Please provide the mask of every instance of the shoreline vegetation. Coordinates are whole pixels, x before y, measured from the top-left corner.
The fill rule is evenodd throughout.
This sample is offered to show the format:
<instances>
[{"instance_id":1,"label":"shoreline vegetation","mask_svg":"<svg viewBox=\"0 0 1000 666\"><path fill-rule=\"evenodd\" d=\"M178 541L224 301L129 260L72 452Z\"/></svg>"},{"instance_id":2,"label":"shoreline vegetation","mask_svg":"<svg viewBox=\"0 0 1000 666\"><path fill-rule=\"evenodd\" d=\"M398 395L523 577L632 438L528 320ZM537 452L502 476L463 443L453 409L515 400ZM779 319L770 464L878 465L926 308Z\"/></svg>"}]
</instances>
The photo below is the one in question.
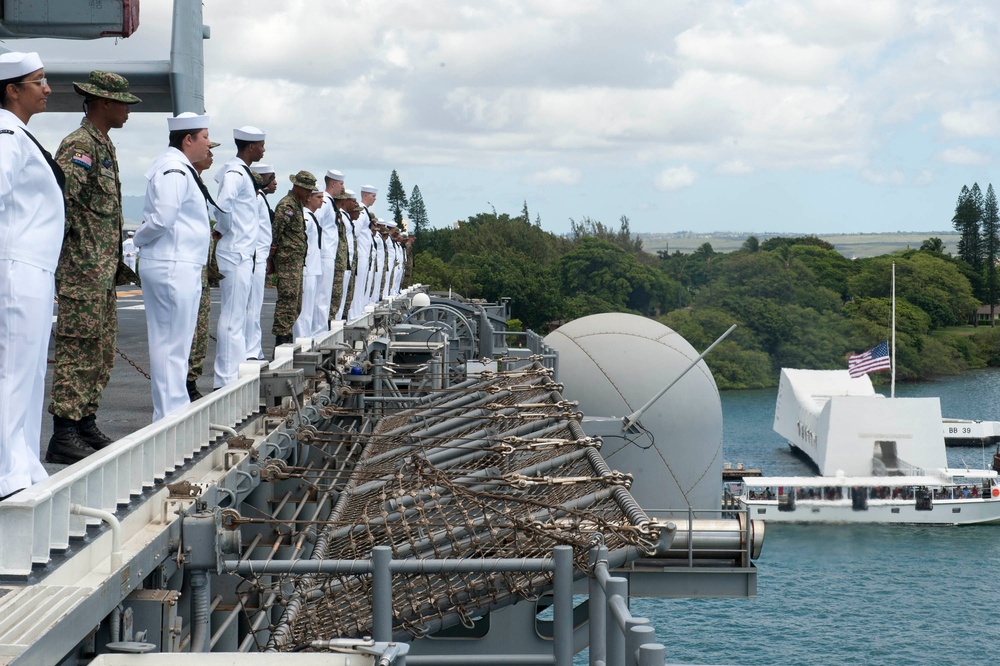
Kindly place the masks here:
<instances>
[{"instance_id":1,"label":"shoreline vegetation","mask_svg":"<svg viewBox=\"0 0 1000 666\"><path fill-rule=\"evenodd\" d=\"M843 234L843 250L837 236L633 234L624 216L616 228L588 218L572 222L572 232L562 236L543 231L537 218L532 223L526 203L521 215L482 213L448 228L422 229L415 248L414 281L429 285L432 290L452 291L470 299L511 299L511 330L530 328L543 334L572 319L603 312L628 312L657 319L683 336L701 352L734 323L739 327L705 359L721 390L775 387L781 368L846 369L848 355L865 351L891 336L891 264L896 263L897 311L897 381L919 381L976 368L1000 366L1000 327L974 326L977 308L988 302L989 274L950 254L958 234ZM872 374L874 383L888 382L889 372Z\"/></svg>"}]
</instances>

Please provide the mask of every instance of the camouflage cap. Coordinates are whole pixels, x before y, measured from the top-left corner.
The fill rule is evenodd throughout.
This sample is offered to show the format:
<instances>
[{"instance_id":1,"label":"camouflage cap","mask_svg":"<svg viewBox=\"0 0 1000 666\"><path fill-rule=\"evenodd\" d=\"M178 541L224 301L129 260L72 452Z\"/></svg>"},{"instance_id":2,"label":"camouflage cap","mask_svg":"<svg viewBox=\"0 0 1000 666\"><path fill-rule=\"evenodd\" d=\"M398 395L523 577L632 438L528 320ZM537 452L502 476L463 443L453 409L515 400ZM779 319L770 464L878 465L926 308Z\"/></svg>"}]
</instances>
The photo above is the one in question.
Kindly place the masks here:
<instances>
[{"instance_id":1,"label":"camouflage cap","mask_svg":"<svg viewBox=\"0 0 1000 666\"><path fill-rule=\"evenodd\" d=\"M130 104L135 104L141 102L140 98L129 92L129 83L124 77L113 73L96 70L91 72L88 81L84 83L72 83L76 92L87 97L95 97L109 99Z\"/></svg>"},{"instance_id":2,"label":"camouflage cap","mask_svg":"<svg viewBox=\"0 0 1000 666\"><path fill-rule=\"evenodd\" d=\"M289 177L293 185L305 188L311 191L316 187L316 177L309 172L303 170Z\"/></svg>"}]
</instances>

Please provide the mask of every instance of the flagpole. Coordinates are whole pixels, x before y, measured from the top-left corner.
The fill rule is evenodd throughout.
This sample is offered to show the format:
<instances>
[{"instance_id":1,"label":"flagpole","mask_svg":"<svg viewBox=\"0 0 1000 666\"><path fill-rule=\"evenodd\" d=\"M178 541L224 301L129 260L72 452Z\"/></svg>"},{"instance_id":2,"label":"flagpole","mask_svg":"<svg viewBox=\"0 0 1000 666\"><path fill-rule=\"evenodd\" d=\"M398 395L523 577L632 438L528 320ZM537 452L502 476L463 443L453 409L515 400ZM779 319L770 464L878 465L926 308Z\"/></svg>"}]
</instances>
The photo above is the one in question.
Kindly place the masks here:
<instances>
[{"instance_id":1,"label":"flagpole","mask_svg":"<svg viewBox=\"0 0 1000 666\"><path fill-rule=\"evenodd\" d=\"M891 361L891 393L890 397L894 399L895 389L896 367L896 357L895 359L896 348L895 325L896 325L895 290L895 264L893 261L892 266L892 278L891 282L892 290L892 308Z\"/></svg>"}]
</instances>

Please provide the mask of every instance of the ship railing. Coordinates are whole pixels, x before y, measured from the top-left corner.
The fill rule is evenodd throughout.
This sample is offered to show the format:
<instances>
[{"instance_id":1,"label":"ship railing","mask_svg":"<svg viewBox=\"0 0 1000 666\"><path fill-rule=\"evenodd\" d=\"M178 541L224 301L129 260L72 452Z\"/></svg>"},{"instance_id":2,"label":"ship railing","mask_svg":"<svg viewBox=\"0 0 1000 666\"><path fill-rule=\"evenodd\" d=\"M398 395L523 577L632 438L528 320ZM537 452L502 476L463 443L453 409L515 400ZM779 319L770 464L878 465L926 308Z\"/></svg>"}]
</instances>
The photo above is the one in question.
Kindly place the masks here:
<instances>
[{"instance_id":1,"label":"ship railing","mask_svg":"<svg viewBox=\"0 0 1000 666\"><path fill-rule=\"evenodd\" d=\"M371 573L372 625L372 640L389 643L393 640L393 573L465 573L487 571L553 571L553 655L540 661L535 654L462 654L460 663L444 655L410 655L405 659L408 666L454 663L470 665L504 663L549 663L558 666L572 666L574 653L573 588L574 569L573 550L569 545L555 546L552 558L430 559L393 559L391 546L375 546L369 560L229 560L224 563L224 571L241 575ZM632 616L628 606L628 580L610 574L608 549L602 545L591 550L595 574L590 578L590 664L597 666L663 666L665 662L665 647L655 642L656 636L649 619Z\"/></svg>"},{"instance_id":2,"label":"ship railing","mask_svg":"<svg viewBox=\"0 0 1000 666\"><path fill-rule=\"evenodd\" d=\"M665 647L656 641L656 632L649 619L633 616L629 608L629 582L627 578L612 575L607 546L601 545L591 550L594 574L589 581L589 666L662 666L665 662Z\"/></svg>"},{"instance_id":3,"label":"ship railing","mask_svg":"<svg viewBox=\"0 0 1000 666\"><path fill-rule=\"evenodd\" d=\"M87 528L101 523L103 519L81 511L116 513L120 506L128 505L145 491L164 481L215 442L224 433L229 433L260 408L260 370L264 363L242 363L238 380L135 432L0 503L0 557L0 576L24 577L31 574L32 566L50 562L54 551L68 550L71 538L86 536Z\"/></svg>"}]
</instances>

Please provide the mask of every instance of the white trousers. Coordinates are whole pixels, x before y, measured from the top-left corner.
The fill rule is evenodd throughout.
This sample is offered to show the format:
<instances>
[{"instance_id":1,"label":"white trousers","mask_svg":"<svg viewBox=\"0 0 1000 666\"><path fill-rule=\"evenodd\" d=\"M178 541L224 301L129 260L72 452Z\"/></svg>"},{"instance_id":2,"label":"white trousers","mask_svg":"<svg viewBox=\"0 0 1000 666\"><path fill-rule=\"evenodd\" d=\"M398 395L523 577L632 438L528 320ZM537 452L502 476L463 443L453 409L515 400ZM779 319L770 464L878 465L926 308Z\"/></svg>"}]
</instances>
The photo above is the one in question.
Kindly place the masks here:
<instances>
[{"instance_id":1,"label":"white trousers","mask_svg":"<svg viewBox=\"0 0 1000 666\"><path fill-rule=\"evenodd\" d=\"M142 281L143 300L145 307L152 387L153 421L157 421L169 413L187 406L190 402L186 387L189 354L196 326L201 292L201 265L187 262L167 261L143 258Z\"/></svg>"},{"instance_id":2,"label":"white trousers","mask_svg":"<svg viewBox=\"0 0 1000 666\"><path fill-rule=\"evenodd\" d=\"M368 302L373 303L378 302L381 298L382 276L382 272L380 267L376 265L374 272L369 279L369 297Z\"/></svg>"},{"instance_id":3,"label":"white trousers","mask_svg":"<svg viewBox=\"0 0 1000 666\"><path fill-rule=\"evenodd\" d=\"M361 317L364 313L364 307L370 302L369 291L372 286L370 282L372 275L367 269L359 270L356 279L353 299L349 307L347 319L353 321Z\"/></svg>"},{"instance_id":4,"label":"white trousers","mask_svg":"<svg viewBox=\"0 0 1000 666\"><path fill-rule=\"evenodd\" d=\"M328 257L323 256L322 261L322 274L320 278L315 299L315 306L313 314L314 335L321 335L329 330L330 308L335 275L334 275L336 256Z\"/></svg>"},{"instance_id":5,"label":"white trousers","mask_svg":"<svg viewBox=\"0 0 1000 666\"><path fill-rule=\"evenodd\" d=\"M314 326L313 316L315 308L315 301L321 275L303 275L303 281L302 302L299 315L293 326L293 334L294 338L312 337L314 333L315 324Z\"/></svg>"},{"instance_id":6,"label":"white trousers","mask_svg":"<svg viewBox=\"0 0 1000 666\"><path fill-rule=\"evenodd\" d=\"M338 309L333 318L338 321L343 318L346 305L346 299L352 273L350 270L345 270L343 276L342 291L340 303Z\"/></svg>"},{"instance_id":7,"label":"white trousers","mask_svg":"<svg viewBox=\"0 0 1000 666\"><path fill-rule=\"evenodd\" d=\"M221 306L217 329L216 356L214 366L214 387L219 388L237 380L239 365L248 358L245 331L253 266L251 257L244 257L240 254L217 252L216 256L220 271L224 277L220 282Z\"/></svg>"},{"instance_id":8,"label":"white trousers","mask_svg":"<svg viewBox=\"0 0 1000 666\"><path fill-rule=\"evenodd\" d=\"M0 259L0 496L14 493L46 478L47 474L39 460L42 414L48 346L52 328L54 273L17 261Z\"/></svg>"},{"instance_id":9,"label":"white trousers","mask_svg":"<svg viewBox=\"0 0 1000 666\"><path fill-rule=\"evenodd\" d=\"M252 273L245 326L246 352L247 358L263 358L262 341L261 316L264 298L266 273L266 265L268 249L258 249L256 264Z\"/></svg>"}]
</instances>

